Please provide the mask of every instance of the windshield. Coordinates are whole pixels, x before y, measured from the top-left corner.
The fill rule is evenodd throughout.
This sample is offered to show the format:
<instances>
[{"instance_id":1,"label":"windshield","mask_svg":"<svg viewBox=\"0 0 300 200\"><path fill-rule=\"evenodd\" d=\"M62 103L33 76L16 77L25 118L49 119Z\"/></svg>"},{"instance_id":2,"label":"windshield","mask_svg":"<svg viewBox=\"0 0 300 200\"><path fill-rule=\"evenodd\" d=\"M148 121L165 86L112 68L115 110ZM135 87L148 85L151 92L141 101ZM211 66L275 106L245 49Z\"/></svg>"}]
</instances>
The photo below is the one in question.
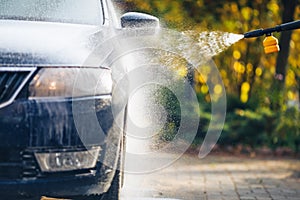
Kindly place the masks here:
<instances>
[{"instance_id":1,"label":"windshield","mask_svg":"<svg viewBox=\"0 0 300 200\"><path fill-rule=\"evenodd\" d=\"M70 23L87 24L98 25L103 22L103 15L100 0L0 0L0 19L26 20L31 21L42 21L57 22Z\"/></svg>"}]
</instances>

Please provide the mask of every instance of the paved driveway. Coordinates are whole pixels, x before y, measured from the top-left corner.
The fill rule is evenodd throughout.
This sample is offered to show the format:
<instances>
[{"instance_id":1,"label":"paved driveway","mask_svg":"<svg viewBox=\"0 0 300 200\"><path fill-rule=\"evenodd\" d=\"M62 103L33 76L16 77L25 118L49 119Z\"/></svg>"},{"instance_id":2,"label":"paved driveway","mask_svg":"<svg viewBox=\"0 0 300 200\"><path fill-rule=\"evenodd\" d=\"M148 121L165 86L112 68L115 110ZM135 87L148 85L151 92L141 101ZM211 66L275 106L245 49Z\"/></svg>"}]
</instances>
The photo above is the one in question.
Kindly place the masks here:
<instances>
[{"instance_id":1,"label":"paved driveway","mask_svg":"<svg viewBox=\"0 0 300 200\"><path fill-rule=\"evenodd\" d=\"M169 167L154 173L141 175L126 174L125 183L125 187L122 193L122 200L141 199L145 199L152 198L157 199L164 198L162 199L207 200L237 200L235 199L248 200L256 199L259 200L293 200L300 199L300 161L291 159L263 159L253 158L255 159L237 157L223 156L209 156L201 161L197 156L189 155L185 155ZM165 154L164 156L168 157L168 154Z\"/></svg>"}]
</instances>

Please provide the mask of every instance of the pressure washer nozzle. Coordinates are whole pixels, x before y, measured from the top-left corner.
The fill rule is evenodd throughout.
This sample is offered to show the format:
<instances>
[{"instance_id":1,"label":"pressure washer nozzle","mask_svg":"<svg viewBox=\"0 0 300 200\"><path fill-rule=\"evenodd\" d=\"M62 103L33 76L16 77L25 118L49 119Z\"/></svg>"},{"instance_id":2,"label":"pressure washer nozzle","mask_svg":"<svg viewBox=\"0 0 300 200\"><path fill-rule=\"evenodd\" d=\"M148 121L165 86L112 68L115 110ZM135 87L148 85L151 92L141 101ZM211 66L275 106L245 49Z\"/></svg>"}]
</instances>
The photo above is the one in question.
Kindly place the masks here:
<instances>
[{"instance_id":1,"label":"pressure washer nozzle","mask_svg":"<svg viewBox=\"0 0 300 200\"><path fill-rule=\"evenodd\" d=\"M268 54L278 52L280 51L280 48L278 44L278 39L271 35L269 36L268 36L264 39L263 44L265 53Z\"/></svg>"}]
</instances>

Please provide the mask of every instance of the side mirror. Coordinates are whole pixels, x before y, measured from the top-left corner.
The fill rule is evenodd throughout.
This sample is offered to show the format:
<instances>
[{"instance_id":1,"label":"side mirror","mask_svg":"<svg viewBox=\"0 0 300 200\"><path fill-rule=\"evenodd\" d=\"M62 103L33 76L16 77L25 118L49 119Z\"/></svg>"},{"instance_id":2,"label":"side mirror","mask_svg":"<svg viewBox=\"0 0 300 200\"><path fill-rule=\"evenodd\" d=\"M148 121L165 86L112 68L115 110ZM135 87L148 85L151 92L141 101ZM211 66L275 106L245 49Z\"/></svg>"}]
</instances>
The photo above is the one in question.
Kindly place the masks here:
<instances>
[{"instance_id":1,"label":"side mirror","mask_svg":"<svg viewBox=\"0 0 300 200\"><path fill-rule=\"evenodd\" d=\"M122 28L158 28L159 26L159 20L158 18L151 15L146 14L142 13L133 12L129 12L122 15L121 20L121 24Z\"/></svg>"}]
</instances>

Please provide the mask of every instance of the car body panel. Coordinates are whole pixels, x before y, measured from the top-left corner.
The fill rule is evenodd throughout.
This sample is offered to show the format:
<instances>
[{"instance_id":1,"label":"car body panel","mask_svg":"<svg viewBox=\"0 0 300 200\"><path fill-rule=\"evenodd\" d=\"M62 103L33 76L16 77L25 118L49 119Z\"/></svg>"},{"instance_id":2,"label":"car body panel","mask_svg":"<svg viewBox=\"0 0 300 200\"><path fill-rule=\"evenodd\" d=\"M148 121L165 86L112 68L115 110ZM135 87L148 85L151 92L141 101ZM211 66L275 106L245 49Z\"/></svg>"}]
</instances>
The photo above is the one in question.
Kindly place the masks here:
<instances>
[{"instance_id":1,"label":"car body panel","mask_svg":"<svg viewBox=\"0 0 300 200\"><path fill-rule=\"evenodd\" d=\"M71 24L44 22L13 20L0 20L0 36L1 40L0 51L2 55L1 64L25 66L32 65L45 66L82 66L97 44L106 37L104 34L106 29L105 27L89 25Z\"/></svg>"}]
</instances>

